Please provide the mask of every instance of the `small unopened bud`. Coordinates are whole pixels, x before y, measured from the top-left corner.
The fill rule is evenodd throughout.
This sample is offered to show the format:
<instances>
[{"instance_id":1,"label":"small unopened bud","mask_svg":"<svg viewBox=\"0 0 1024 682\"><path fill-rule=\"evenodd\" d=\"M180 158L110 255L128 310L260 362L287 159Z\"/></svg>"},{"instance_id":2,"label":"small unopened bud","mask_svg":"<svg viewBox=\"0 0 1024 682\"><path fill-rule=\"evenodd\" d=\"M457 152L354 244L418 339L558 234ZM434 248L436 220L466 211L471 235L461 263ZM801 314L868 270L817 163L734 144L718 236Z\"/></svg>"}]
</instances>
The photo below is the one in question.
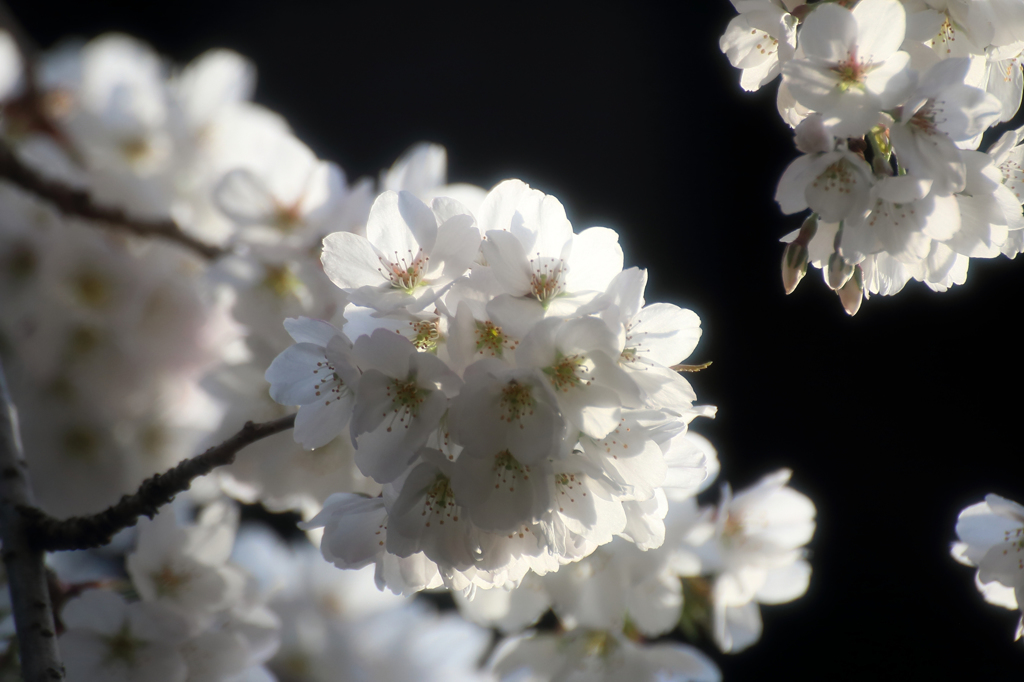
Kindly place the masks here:
<instances>
[{"instance_id":1,"label":"small unopened bud","mask_svg":"<svg viewBox=\"0 0 1024 682\"><path fill-rule=\"evenodd\" d=\"M854 316L859 310L863 299L863 275L861 267L859 265L855 267L853 274L842 288L837 291L840 300L845 310L850 316Z\"/></svg>"},{"instance_id":2,"label":"small unopened bud","mask_svg":"<svg viewBox=\"0 0 1024 682\"><path fill-rule=\"evenodd\" d=\"M866 135L870 141L874 154L872 161L872 167L874 172L880 176L893 176L893 170L890 164L890 159L892 152L892 146L889 134L889 129L884 126L876 126Z\"/></svg>"},{"instance_id":3,"label":"small unopened bud","mask_svg":"<svg viewBox=\"0 0 1024 682\"><path fill-rule=\"evenodd\" d=\"M811 213L805 220L801 227L796 240L806 246L808 246L816 234L818 225L818 217L816 213Z\"/></svg>"},{"instance_id":4,"label":"small unopened bud","mask_svg":"<svg viewBox=\"0 0 1024 682\"><path fill-rule=\"evenodd\" d=\"M786 245L782 260L782 277L786 295L791 294L805 275L808 263L808 248L798 240Z\"/></svg>"},{"instance_id":5,"label":"small unopened bud","mask_svg":"<svg viewBox=\"0 0 1024 682\"><path fill-rule=\"evenodd\" d=\"M844 258L836 251L829 258L827 270L827 283L832 289L837 291L844 287L853 275L854 271L854 266L846 262Z\"/></svg>"}]
</instances>

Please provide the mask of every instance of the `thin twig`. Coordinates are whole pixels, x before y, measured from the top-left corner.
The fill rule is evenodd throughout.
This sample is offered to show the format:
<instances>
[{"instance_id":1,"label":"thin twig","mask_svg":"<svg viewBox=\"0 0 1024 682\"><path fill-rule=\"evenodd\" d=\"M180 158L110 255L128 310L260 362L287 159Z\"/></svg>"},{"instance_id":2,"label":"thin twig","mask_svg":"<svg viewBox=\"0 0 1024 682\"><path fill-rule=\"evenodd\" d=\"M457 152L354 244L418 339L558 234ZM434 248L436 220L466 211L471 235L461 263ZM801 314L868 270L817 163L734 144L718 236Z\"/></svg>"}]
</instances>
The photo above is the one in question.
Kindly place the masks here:
<instances>
[{"instance_id":1,"label":"thin twig","mask_svg":"<svg viewBox=\"0 0 1024 682\"><path fill-rule=\"evenodd\" d=\"M135 524L141 515L152 518L162 506L172 501L177 494L188 490L193 479L207 474L217 467L232 464L237 452L250 444L293 427L295 418L294 414L274 420L260 423L247 422L241 430L220 444L210 448L205 452L183 461L168 471L146 479L134 494L123 496L120 501L100 513L61 520L53 518L35 507L23 506L20 511L29 530L33 547L48 551L85 549L108 544L116 533Z\"/></svg>"},{"instance_id":2,"label":"thin twig","mask_svg":"<svg viewBox=\"0 0 1024 682\"><path fill-rule=\"evenodd\" d=\"M217 246L205 243L187 234L173 220L147 220L131 217L120 209L95 204L88 193L45 178L20 161L11 149L0 141L0 177L51 203L64 214L97 221L108 228L146 237L156 237L175 242L190 249L208 260L215 260L228 252Z\"/></svg>"},{"instance_id":3,"label":"thin twig","mask_svg":"<svg viewBox=\"0 0 1024 682\"><path fill-rule=\"evenodd\" d=\"M16 411L9 397L2 367L0 365L0 537L2 541L2 557L6 568L13 613L18 637L22 673L25 682L51 682L64 679L64 669L59 656L53 612L44 560L44 552L30 543L32 530L18 510L32 506L33 501L19 435Z\"/></svg>"}]
</instances>

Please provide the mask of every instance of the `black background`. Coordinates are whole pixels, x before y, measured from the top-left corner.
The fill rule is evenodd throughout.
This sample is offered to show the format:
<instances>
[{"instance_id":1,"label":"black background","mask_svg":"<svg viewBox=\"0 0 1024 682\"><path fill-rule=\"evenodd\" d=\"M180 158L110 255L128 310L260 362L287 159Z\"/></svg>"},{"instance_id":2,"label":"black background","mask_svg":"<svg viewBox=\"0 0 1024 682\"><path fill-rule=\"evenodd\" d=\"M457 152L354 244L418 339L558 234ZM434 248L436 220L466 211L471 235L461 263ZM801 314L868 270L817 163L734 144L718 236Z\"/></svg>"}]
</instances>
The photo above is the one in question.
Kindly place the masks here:
<instances>
[{"instance_id":1,"label":"black background","mask_svg":"<svg viewBox=\"0 0 1024 682\"><path fill-rule=\"evenodd\" d=\"M763 608L765 634L754 648L734 656L714 655L728 680L1022 679L1024 644L1011 641L1018 614L985 604L972 584L973 571L954 562L948 553L958 511L992 491L1024 502L1021 441L1022 336L1019 325L1024 262L973 261L966 285L940 295L913 281L896 298L873 297L850 319L814 270L791 297L783 295L778 237L799 226L799 218L782 216L772 199L777 178L795 154L789 130L774 111L774 84L755 94L744 93L716 42L735 11L726 0L678 3L672 10L594 2L573 8L507 3L451 8L329 2L52 2L34 0L11 3L14 12L43 47L68 34L90 37L111 29L132 33L181 63L214 46L230 47L255 60L260 72L256 100L281 113L320 156L339 162L351 178L376 174L415 141L444 143L449 152L449 179L487 186L513 176L561 199L577 231L600 224L620 231L628 265L650 268L647 301L672 301L699 313L705 334L692 361L714 360L713 366L692 379L701 401L720 406L718 419L697 424L720 450L724 478L739 488L784 465L794 469L793 485L815 500L819 527L810 547L814 572L807 596L791 604Z\"/></svg>"}]
</instances>

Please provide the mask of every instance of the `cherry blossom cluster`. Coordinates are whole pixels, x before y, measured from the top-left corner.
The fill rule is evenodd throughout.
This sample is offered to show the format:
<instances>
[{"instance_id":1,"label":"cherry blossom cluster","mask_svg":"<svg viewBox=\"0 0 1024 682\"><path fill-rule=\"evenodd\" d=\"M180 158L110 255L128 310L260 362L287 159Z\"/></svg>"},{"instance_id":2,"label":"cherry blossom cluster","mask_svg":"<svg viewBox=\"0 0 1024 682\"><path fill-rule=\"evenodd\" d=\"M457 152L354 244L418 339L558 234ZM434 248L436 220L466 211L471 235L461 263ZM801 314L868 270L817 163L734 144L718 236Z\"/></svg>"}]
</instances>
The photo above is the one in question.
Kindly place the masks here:
<instances>
[{"instance_id":1,"label":"cherry blossom cluster","mask_svg":"<svg viewBox=\"0 0 1024 682\"><path fill-rule=\"evenodd\" d=\"M220 681L229 682L332 682L339 679L367 679L400 682L411 679L440 682L449 679L490 682L495 678L479 664L486 654L491 632L450 613L443 616L422 602L376 590L372 569L340 572L325 561L310 543L287 544L263 524L247 523L239 528L236 508L219 501L204 507L193 522L183 520L194 512L190 501L183 498L132 533L119 537L112 548L51 555L50 562L68 599L62 611L63 632L59 639L69 680L144 680L148 682ZM126 578L115 560L127 546Z\"/></svg>"},{"instance_id":2,"label":"cherry blossom cluster","mask_svg":"<svg viewBox=\"0 0 1024 682\"><path fill-rule=\"evenodd\" d=\"M338 165L318 159L275 113L248 101L255 84L254 66L233 51L211 50L183 68L174 68L144 44L125 35L108 35L43 54L34 66L31 88L10 35L0 30L0 99L3 137L19 160L45 179L87 192L95 203L123 211L132 218L175 221L186 234L225 251L210 263L173 244L103 230L11 185L0 186L5 219L0 227L0 339L22 418L22 429L40 504L49 513L62 516L100 511L150 476L235 431L247 420L269 420L291 411L269 399L263 374L272 359L293 342L280 325L286 317L306 315L326 320L339 319L347 300L323 275L319 260L320 241L330 230L362 230L377 189L410 190L428 199L438 190L471 203L484 195L483 189L445 183L446 157L443 147L425 144L414 147L376 182L366 178L350 186ZM213 477L216 483L235 498L314 515L330 493L342 490L379 494L379 486L360 474L352 462L352 447L341 439L311 453L282 435L256 443L243 461Z\"/></svg>"},{"instance_id":3,"label":"cherry blossom cluster","mask_svg":"<svg viewBox=\"0 0 1024 682\"><path fill-rule=\"evenodd\" d=\"M271 680L264 664L278 649L279 624L256 580L230 558L237 524L237 508L220 502L206 507L194 523L178 524L173 507L167 507L151 520L140 523L135 548L127 554L125 565L130 583L119 591L95 588L117 580L97 554L82 557L67 553L54 556L55 569L69 593L79 593L67 602L61 613L64 629L59 642L66 664L67 678L70 682L120 679L159 682L183 682L187 680ZM138 597L131 601L123 595L130 590Z\"/></svg>"},{"instance_id":4,"label":"cherry blossom cluster","mask_svg":"<svg viewBox=\"0 0 1024 682\"><path fill-rule=\"evenodd\" d=\"M734 66L742 69L741 86L754 91L782 74L777 96L780 115L795 131L795 144L802 154L784 171L775 196L784 214L812 211L800 229L784 237L783 279L787 294L794 290L810 264L818 268L851 316L870 294L894 295L912 278L939 292L965 281L970 258L1013 257L1024 248L1024 169L1023 129L1008 132L980 152L984 131L1014 117L1020 106L1024 81L1021 65L1024 48L1024 0L870 0L803 3L796 0L732 0L740 14L731 21L719 45Z\"/></svg>"},{"instance_id":5,"label":"cherry blossom cluster","mask_svg":"<svg viewBox=\"0 0 1024 682\"><path fill-rule=\"evenodd\" d=\"M257 578L261 593L269 595L268 607L280 622L280 646L265 666L280 680L290 682L335 682L340 679L403 682L407 680L485 682L494 680L480 665L490 644L491 631L467 622L452 611L442 615L421 601L377 590L371 566L357 571L340 571L325 561L309 542L287 544L263 525L242 525L232 558Z\"/></svg>"},{"instance_id":6,"label":"cherry blossom cluster","mask_svg":"<svg viewBox=\"0 0 1024 682\"><path fill-rule=\"evenodd\" d=\"M462 591L517 585L530 570L543 574L584 557L619 535L643 547L658 547L664 535L665 483L693 490L707 474L701 453L681 448L690 420L714 414L714 408L693 406L696 395L676 367L693 351L701 333L696 314L665 303L645 305L646 271L625 268L616 232L596 226L575 234L559 201L515 179L500 183L473 209L448 196L426 204L410 192L383 191L371 207L364 234L343 231L325 237L322 258L325 273L350 300L342 326L304 317L285 321L296 343L278 356L266 372L274 400L299 407L293 437L307 448L318 448L340 437L351 442L359 470L383 487L378 498L342 492L328 499L322 512L306 527L325 527L323 555L343 568L376 564L379 583L403 594L444 585Z\"/></svg>"},{"instance_id":7,"label":"cherry blossom cluster","mask_svg":"<svg viewBox=\"0 0 1024 682\"><path fill-rule=\"evenodd\" d=\"M515 179L490 189L446 182L446 151L437 145L417 144L376 178L350 182L337 164L316 157L277 114L252 102L254 66L233 51L213 50L179 68L136 39L117 34L59 46L27 63L10 34L0 30L0 164L9 157L53 191L31 191L8 174L0 189L0 352L10 376L39 507L55 517L95 513L137 488L140 482L238 431L242 424L295 413L295 430L250 444L234 464L194 482L189 493L103 550L50 556L62 583L59 634L69 679L251 682L336 680L340 671L370 679L641 679L720 680L716 665L694 647L645 641L696 622L726 653L750 646L760 635L759 604L786 601L804 594L810 573L802 548L813 532L814 505L788 487L786 470L733 497L727 486L718 505L699 507L694 497L718 475L714 448L687 428L695 417L714 417L682 374L707 365L684 365L702 336L698 315L668 303L645 303L646 271L625 265L616 232L599 226L575 232L558 200ZM258 529L237 534L237 501L299 512L315 548L287 546ZM411 601L413 592L450 588L467 618L511 635L488 656L488 631ZM522 631L553 608L563 632Z\"/></svg>"},{"instance_id":8,"label":"cherry blossom cluster","mask_svg":"<svg viewBox=\"0 0 1024 682\"><path fill-rule=\"evenodd\" d=\"M585 559L545 576L529 575L516 590L478 592L472 600L456 594L456 602L466 618L513 635L497 647L492 663L495 670L506 677L528 668L541 679L555 679L554 671L570 667L587 671L591 679L644 679L644 669L695 680L718 680L717 669L695 648L671 643L643 644L680 628L695 640L698 629L709 635L723 652L738 652L758 641L762 628L758 603L785 603L803 595L811 573L802 548L813 534L815 509L809 499L786 485L791 473L782 469L734 496L725 484L719 504L699 507L692 496L669 493L665 541L659 548L646 551L618 538ZM519 632L535 624L550 607L562 625L560 634ZM691 433L687 437L690 447L705 452L714 466L714 450L704 439Z\"/></svg>"},{"instance_id":9,"label":"cherry blossom cluster","mask_svg":"<svg viewBox=\"0 0 1024 682\"><path fill-rule=\"evenodd\" d=\"M1022 611L1024 603L1024 506L995 494L988 494L983 501L972 505L961 511L956 527L958 541L953 544L951 551L953 558L967 566L977 567L974 583L986 602L1015 611ZM1017 624L1014 638L1019 641L1024 633L1024 615Z\"/></svg>"},{"instance_id":10,"label":"cherry blossom cluster","mask_svg":"<svg viewBox=\"0 0 1024 682\"><path fill-rule=\"evenodd\" d=\"M36 496L44 509L61 516L98 511L135 487L148 475L169 467L197 449L219 420L223 409L198 385L203 376L222 360L221 349L239 337L226 306L202 282L189 257L167 244L131 244L108 237L18 190L3 185L0 190L3 219L0 237L0 336L13 393L17 396L24 442L31 453L30 468L40 479Z\"/></svg>"}]
</instances>

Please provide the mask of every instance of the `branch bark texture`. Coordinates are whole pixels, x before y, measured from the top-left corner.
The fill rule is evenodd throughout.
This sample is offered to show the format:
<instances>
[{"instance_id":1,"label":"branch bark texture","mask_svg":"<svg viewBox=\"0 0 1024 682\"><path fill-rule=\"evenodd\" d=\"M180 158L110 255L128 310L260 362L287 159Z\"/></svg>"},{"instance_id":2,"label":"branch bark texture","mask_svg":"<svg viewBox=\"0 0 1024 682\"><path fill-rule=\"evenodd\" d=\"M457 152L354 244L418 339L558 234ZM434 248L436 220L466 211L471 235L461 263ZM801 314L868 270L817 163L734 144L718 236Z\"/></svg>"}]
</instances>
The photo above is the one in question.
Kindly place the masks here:
<instances>
[{"instance_id":1,"label":"branch bark texture","mask_svg":"<svg viewBox=\"0 0 1024 682\"><path fill-rule=\"evenodd\" d=\"M6 568L13 613L18 636L22 674L25 682L51 682L64 679L64 669L59 656L53 612L44 560L44 552L31 542L32 529L20 513L21 508L32 507L33 501L19 435L16 411L8 393L2 366L0 364L0 537L2 541L2 558Z\"/></svg>"},{"instance_id":2,"label":"branch bark texture","mask_svg":"<svg viewBox=\"0 0 1024 682\"><path fill-rule=\"evenodd\" d=\"M145 220L131 217L120 209L95 204L87 192L55 182L39 174L20 161L7 144L0 143L0 177L49 202L64 214L96 221L110 229L118 230L145 237L155 237L175 242L211 261L225 255L227 251L219 247L205 243L187 234L173 220Z\"/></svg>"},{"instance_id":3,"label":"branch bark texture","mask_svg":"<svg viewBox=\"0 0 1024 682\"><path fill-rule=\"evenodd\" d=\"M152 517L178 494L188 489L193 479L210 473L213 469L232 463L238 451L250 444L293 427L295 418L293 414L271 421L259 423L247 422L241 430L222 443L197 456L184 460L168 471L145 480L134 494L123 496L118 503L95 515L79 516L63 520L55 519L33 506L20 506L21 515L30 532L33 549L51 551L93 548L108 544L117 532L135 524L140 516Z\"/></svg>"}]
</instances>

